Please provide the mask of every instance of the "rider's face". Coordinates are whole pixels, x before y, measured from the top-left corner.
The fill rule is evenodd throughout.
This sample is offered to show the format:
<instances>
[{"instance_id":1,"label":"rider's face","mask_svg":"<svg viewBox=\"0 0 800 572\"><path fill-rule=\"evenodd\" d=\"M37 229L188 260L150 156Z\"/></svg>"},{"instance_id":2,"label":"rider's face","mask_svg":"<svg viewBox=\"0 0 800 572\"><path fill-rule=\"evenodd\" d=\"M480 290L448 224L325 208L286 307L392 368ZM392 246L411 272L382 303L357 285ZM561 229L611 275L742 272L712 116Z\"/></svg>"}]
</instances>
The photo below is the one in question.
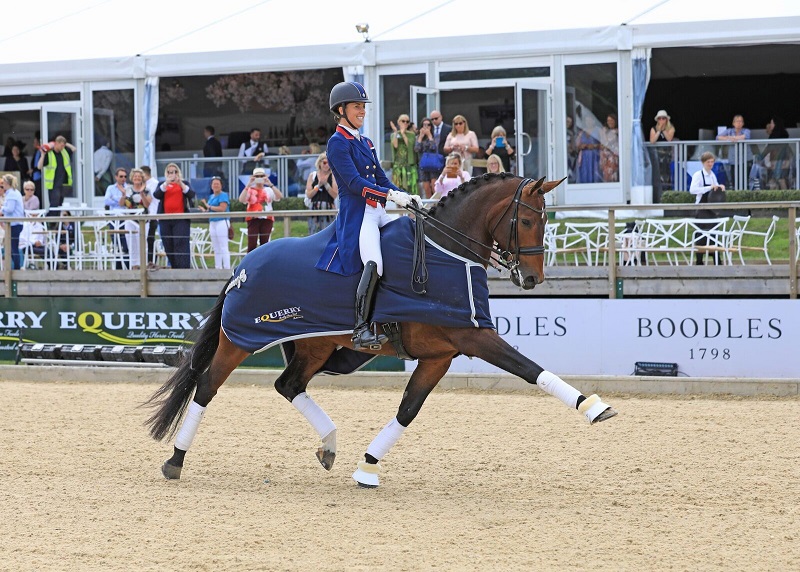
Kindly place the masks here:
<instances>
[{"instance_id":1,"label":"rider's face","mask_svg":"<svg viewBox=\"0 0 800 572\"><path fill-rule=\"evenodd\" d=\"M352 102L347 104L344 111L347 118L354 128L358 129L363 126L366 113L366 105L362 102Z\"/></svg>"}]
</instances>

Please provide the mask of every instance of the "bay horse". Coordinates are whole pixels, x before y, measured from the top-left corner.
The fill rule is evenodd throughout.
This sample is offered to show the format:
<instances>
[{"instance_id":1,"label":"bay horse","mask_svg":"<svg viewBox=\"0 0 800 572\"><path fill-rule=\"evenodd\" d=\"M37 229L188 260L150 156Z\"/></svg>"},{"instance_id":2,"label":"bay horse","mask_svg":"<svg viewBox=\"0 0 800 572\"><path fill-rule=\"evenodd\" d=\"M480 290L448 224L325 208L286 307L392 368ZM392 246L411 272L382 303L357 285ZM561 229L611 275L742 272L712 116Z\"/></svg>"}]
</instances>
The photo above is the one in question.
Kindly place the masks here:
<instances>
[{"instance_id":1,"label":"bay horse","mask_svg":"<svg viewBox=\"0 0 800 572\"><path fill-rule=\"evenodd\" d=\"M429 239L450 252L486 267L489 263L497 263L509 269L511 282L524 289L531 289L544 281L543 246L546 221L545 195L563 181L532 180L501 173L474 178L463 184L426 211L410 205L409 210L415 211L417 232L422 224ZM555 375L524 356L506 342L490 327L446 327L417 322L403 322L401 326L401 341L407 353L418 361L402 396L397 414L379 433L368 447L353 476L361 487L379 486L380 460L385 456L419 412L425 400L448 370L453 358L460 354L480 358L535 385L585 416L593 424L613 417L618 413L596 395L587 397ZM173 454L162 466L162 473L166 479L180 479L186 453L191 445L207 407L229 375L251 353L230 342L229 336L239 340L222 318L227 293L246 278L236 270L212 308L193 345L169 379L143 404L155 409L146 422L153 439L175 438ZM294 351L285 369L275 381L275 389L309 421L323 442L316 452L317 459L326 470L331 470L336 456L336 425L306 392L309 382L338 348L352 348L351 333L339 333L294 339ZM247 255L240 266L246 268L248 259L261 249L278 248L277 244L287 240L310 241L313 237L301 239L285 239L267 244ZM362 350L374 355L397 355L389 343L379 350ZM269 285L263 285L263 291L269 291Z\"/></svg>"}]
</instances>

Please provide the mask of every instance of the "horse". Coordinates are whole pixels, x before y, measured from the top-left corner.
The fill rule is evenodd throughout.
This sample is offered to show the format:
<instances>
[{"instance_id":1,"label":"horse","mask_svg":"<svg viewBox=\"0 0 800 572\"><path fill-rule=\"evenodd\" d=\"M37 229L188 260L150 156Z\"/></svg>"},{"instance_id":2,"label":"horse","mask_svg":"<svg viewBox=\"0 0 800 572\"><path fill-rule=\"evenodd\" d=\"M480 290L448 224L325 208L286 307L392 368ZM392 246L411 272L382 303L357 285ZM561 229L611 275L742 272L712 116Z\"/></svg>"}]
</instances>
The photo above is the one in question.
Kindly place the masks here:
<instances>
[{"instance_id":1,"label":"horse","mask_svg":"<svg viewBox=\"0 0 800 572\"><path fill-rule=\"evenodd\" d=\"M444 249L483 267L484 278L488 263L508 268L512 283L528 291L544 281L543 244L547 218L545 195L564 181L527 180L505 173L483 175L466 182L427 210L409 204L408 209L414 211L417 231L423 231L422 249L427 238ZM359 486L370 488L379 486L380 462L416 416L457 355L475 356L544 390L585 416L591 425L614 417L618 413L596 395L586 396L512 347L491 327L448 327L415 321L401 322L400 342L407 355L418 362L405 389L395 417L376 435L352 476ZM240 287L247 277L237 269L217 299L195 341L171 376L143 405L154 410L145 423L155 441L175 437L172 456L160 467L166 479L180 479L185 459L209 403L230 374L252 352L233 343L230 338L236 338L235 324L222 323L227 293ZM306 392L309 382L338 348L353 348L350 331L293 339L294 351L273 386L310 422L322 441L315 454L323 468L331 471L336 455L336 425ZM262 249L277 248L280 242L295 240L301 246L313 237L271 242L248 254L239 266L247 268L248 259ZM379 349L358 350L373 355L398 355L390 343ZM316 273L333 274L312 268Z\"/></svg>"}]
</instances>

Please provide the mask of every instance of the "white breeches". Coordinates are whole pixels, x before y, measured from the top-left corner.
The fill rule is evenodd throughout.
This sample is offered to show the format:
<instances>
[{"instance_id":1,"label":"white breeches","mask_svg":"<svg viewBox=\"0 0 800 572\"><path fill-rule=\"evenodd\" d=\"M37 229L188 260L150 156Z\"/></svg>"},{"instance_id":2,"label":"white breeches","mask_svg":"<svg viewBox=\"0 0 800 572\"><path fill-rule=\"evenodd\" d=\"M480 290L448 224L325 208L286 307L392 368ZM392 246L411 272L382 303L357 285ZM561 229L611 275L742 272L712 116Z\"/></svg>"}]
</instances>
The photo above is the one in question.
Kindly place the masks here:
<instances>
[{"instance_id":1,"label":"white breeches","mask_svg":"<svg viewBox=\"0 0 800 572\"><path fill-rule=\"evenodd\" d=\"M220 269L230 269L230 258L228 234L228 222L224 220L218 221L209 221L209 232L215 260L215 268Z\"/></svg>"},{"instance_id":2,"label":"white breeches","mask_svg":"<svg viewBox=\"0 0 800 572\"><path fill-rule=\"evenodd\" d=\"M387 214L383 206L374 207L366 205L359 236L359 246L362 263L366 264L370 260L376 262L378 275L382 277L383 271L383 266L380 239L380 228L397 217L396 216Z\"/></svg>"},{"instance_id":3,"label":"white breeches","mask_svg":"<svg viewBox=\"0 0 800 572\"><path fill-rule=\"evenodd\" d=\"M141 262L140 246L139 241L139 224L137 221L125 220L123 225L123 229L127 231L126 238L130 260L130 266L140 266Z\"/></svg>"}]
</instances>

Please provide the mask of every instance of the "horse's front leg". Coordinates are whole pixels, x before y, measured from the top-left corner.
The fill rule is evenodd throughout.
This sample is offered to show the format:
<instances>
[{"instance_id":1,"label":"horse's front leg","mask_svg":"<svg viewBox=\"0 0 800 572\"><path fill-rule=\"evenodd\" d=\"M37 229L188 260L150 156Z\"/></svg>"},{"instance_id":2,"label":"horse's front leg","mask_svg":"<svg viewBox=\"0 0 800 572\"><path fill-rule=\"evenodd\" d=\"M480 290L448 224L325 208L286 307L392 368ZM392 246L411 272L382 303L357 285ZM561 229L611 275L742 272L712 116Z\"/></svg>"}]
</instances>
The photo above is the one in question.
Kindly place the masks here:
<instances>
[{"instance_id":1,"label":"horse's front leg","mask_svg":"<svg viewBox=\"0 0 800 572\"><path fill-rule=\"evenodd\" d=\"M308 383L315 374L324 364L336 348L336 344L324 338L311 338L295 341L295 353L292 359L284 371L275 381L275 389L283 396L302 414L315 430L323 442L316 452L316 457L325 470L331 470L335 460L336 452L336 426L326 412L310 397L306 391Z\"/></svg>"},{"instance_id":2,"label":"horse's front leg","mask_svg":"<svg viewBox=\"0 0 800 572\"><path fill-rule=\"evenodd\" d=\"M400 438L405 430L418 414L425 400L447 371L452 360L451 357L432 360L420 359L419 364L414 371L404 392L396 417L385 426L368 446L364 461L359 462L353 478L361 487L374 488L379 485L380 461Z\"/></svg>"},{"instance_id":3,"label":"horse's front leg","mask_svg":"<svg viewBox=\"0 0 800 572\"><path fill-rule=\"evenodd\" d=\"M601 422L617 415L617 411L603 402L598 395L585 396L558 376L546 370L523 355L501 338L494 330L482 328L480 329L458 329L451 336L451 341L464 355L481 358L485 361L540 387L545 392L556 397L569 407L576 409L585 416L591 424Z\"/></svg>"}]
</instances>

